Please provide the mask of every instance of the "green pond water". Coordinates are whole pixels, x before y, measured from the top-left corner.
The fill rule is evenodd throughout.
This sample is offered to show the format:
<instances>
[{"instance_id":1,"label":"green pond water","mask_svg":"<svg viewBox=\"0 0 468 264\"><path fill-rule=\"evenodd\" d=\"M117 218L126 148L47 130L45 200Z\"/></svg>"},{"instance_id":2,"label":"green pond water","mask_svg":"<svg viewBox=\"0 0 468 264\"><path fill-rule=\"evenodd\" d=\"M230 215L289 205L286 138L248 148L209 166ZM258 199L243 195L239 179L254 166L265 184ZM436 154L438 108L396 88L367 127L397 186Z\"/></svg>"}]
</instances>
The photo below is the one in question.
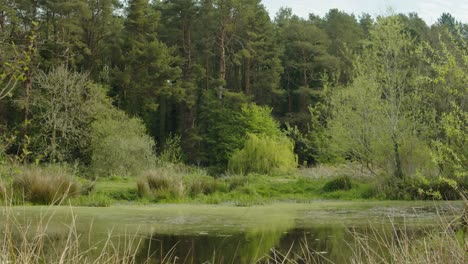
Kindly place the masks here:
<instances>
[{"instance_id":1,"label":"green pond water","mask_svg":"<svg viewBox=\"0 0 468 264\"><path fill-rule=\"evenodd\" d=\"M424 235L427 230L440 228L439 219L453 217L461 208L461 203L433 202L340 202L318 201L305 204L287 203L277 203L269 205L246 207L236 207L229 205L194 205L190 204L138 206L114 206L106 208L64 207L17 207L13 209L16 218L25 225L37 226L41 222L47 222L47 232L60 240L67 232L73 216L76 217L76 229L86 243L95 244L106 239L110 233L115 240L131 235L137 235L140 240L137 259L142 261L151 255L151 263L159 263L167 256L178 259L177 263L251 263L261 258L265 260L273 258L281 252L285 255L288 251L291 257L300 255L305 245L315 254L317 262L348 263L352 255L354 239L352 232L365 233L371 230L390 230L389 234L395 235L402 230L407 234L416 238ZM0 221L5 221L3 214Z\"/></svg>"}]
</instances>

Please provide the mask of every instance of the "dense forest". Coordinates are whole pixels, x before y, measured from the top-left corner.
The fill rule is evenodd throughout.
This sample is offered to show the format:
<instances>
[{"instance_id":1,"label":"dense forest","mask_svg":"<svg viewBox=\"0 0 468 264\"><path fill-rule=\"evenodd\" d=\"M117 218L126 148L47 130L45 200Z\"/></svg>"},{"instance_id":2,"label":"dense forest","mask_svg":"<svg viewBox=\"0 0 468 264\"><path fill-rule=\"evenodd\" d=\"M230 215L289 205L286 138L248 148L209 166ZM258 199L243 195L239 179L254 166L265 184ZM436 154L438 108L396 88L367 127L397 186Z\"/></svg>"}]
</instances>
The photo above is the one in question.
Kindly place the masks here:
<instances>
[{"instance_id":1,"label":"dense forest","mask_svg":"<svg viewBox=\"0 0 468 264\"><path fill-rule=\"evenodd\" d=\"M355 15L332 9L323 18L312 14L307 18L298 17L284 7L272 19L260 0L129 0L124 2L116 0L0 0L0 163L73 164L89 175L134 175L153 162L179 162L208 169L213 176L227 171L246 174L250 172L267 173L274 169L354 162L373 175L382 175L397 180L420 177L462 181L468 174L468 26L445 12L434 25L428 25L415 13L390 15L375 18L367 14Z\"/></svg>"}]
</instances>

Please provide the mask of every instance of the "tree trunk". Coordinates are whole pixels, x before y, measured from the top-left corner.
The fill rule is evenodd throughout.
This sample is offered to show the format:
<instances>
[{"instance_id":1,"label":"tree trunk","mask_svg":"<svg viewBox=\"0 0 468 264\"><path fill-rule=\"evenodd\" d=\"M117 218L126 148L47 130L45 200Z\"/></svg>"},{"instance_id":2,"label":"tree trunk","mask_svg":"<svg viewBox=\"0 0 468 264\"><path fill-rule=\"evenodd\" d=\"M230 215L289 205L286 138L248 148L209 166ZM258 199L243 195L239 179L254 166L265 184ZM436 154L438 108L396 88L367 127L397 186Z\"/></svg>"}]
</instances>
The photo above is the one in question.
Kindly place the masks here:
<instances>
[{"instance_id":1,"label":"tree trunk","mask_svg":"<svg viewBox=\"0 0 468 264\"><path fill-rule=\"evenodd\" d=\"M25 88L24 109L24 117L23 138L23 154L25 158L27 155L27 150L29 143L29 137L30 115L30 110L32 87L32 77L33 79L31 68L32 68L31 63L29 66L30 69L26 72ZM29 44L31 45L28 51L29 56L34 56L33 51L33 44Z\"/></svg>"},{"instance_id":2,"label":"tree trunk","mask_svg":"<svg viewBox=\"0 0 468 264\"><path fill-rule=\"evenodd\" d=\"M400 153L398 141L396 136L394 134L392 137L394 152L395 163L395 167L394 176L400 179L403 179L403 173L401 163Z\"/></svg>"},{"instance_id":3,"label":"tree trunk","mask_svg":"<svg viewBox=\"0 0 468 264\"><path fill-rule=\"evenodd\" d=\"M302 52L303 56L303 85L304 87L308 87L308 83L307 68L307 62L306 58L305 51Z\"/></svg>"},{"instance_id":4,"label":"tree trunk","mask_svg":"<svg viewBox=\"0 0 468 264\"><path fill-rule=\"evenodd\" d=\"M164 144L166 133L166 127L167 107L167 101L165 96L161 96L160 100L159 109L158 107L159 115L159 135L160 143L163 144Z\"/></svg>"},{"instance_id":5,"label":"tree trunk","mask_svg":"<svg viewBox=\"0 0 468 264\"><path fill-rule=\"evenodd\" d=\"M245 91L246 95L250 95L251 93L251 82L250 78L251 76L250 68L251 60L250 58L246 58L245 65L245 73L244 71L245 77Z\"/></svg>"},{"instance_id":6,"label":"tree trunk","mask_svg":"<svg viewBox=\"0 0 468 264\"><path fill-rule=\"evenodd\" d=\"M223 96L223 91L225 83L226 77L226 57L225 59L226 53L226 49L225 45L226 37L225 29L223 28L221 33L220 46L220 63L219 68L220 66L219 74L219 78L221 83L219 88L218 95L218 99L221 100Z\"/></svg>"},{"instance_id":7,"label":"tree trunk","mask_svg":"<svg viewBox=\"0 0 468 264\"><path fill-rule=\"evenodd\" d=\"M292 111L292 94L290 86L290 76L288 71L287 76L287 82L288 98L288 112L291 113Z\"/></svg>"}]
</instances>

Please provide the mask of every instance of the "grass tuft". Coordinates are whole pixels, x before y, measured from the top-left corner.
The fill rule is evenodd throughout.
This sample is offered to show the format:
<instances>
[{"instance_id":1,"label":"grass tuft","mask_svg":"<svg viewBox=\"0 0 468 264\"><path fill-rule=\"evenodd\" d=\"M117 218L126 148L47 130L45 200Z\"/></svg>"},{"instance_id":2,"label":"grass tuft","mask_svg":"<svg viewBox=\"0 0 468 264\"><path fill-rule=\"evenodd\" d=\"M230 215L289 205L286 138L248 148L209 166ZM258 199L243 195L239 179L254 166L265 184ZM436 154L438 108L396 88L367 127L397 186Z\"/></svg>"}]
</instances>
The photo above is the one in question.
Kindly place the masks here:
<instances>
[{"instance_id":1,"label":"grass tuft","mask_svg":"<svg viewBox=\"0 0 468 264\"><path fill-rule=\"evenodd\" d=\"M146 171L137 179L137 191L139 196L148 198L156 200L167 199L181 199L185 197L185 186L181 177L177 173L173 173L172 171L165 168L159 168Z\"/></svg>"},{"instance_id":2,"label":"grass tuft","mask_svg":"<svg viewBox=\"0 0 468 264\"><path fill-rule=\"evenodd\" d=\"M73 176L66 168L57 166L42 167L36 166L30 166L26 167L22 167L20 171L13 176L12 188L17 200L22 200L36 204L57 204L67 198L75 196L80 194L81 190L80 184L74 180Z\"/></svg>"}]
</instances>

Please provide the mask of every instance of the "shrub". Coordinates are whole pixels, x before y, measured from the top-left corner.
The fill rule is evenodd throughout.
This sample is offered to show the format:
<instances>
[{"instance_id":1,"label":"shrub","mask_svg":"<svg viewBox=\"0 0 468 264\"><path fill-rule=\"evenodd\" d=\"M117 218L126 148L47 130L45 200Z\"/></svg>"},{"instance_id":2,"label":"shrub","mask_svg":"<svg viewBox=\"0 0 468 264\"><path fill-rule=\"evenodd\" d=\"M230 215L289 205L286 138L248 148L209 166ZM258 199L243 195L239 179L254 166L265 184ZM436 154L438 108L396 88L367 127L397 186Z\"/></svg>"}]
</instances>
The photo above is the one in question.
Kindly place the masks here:
<instances>
[{"instance_id":1,"label":"shrub","mask_svg":"<svg viewBox=\"0 0 468 264\"><path fill-rule=\"evenodd\" d=\"M159 156L159 158L162 162L171 163L180 163L182 160L181 135L173 135L171 134L165 141L163 148Z\"/></svg>"},{"instance_id":2,"label":"shrub","mask_svg":"<svg viewBox=\"0 0 468 264\"><path fill-rule=\"evenodd\" d=\"M294 142L294 152L298 155L299 163L304 166L310 165L314 163L316 159L314 158L317 156L316 152L316 147L313 142L311 138L311 133L305 133L301 132L297 126L292 127L287 123L286 132L287 136Z\"/></svg>"},{"instance_id":3,"label":"shrub","mask_svg":"<svg viewBox=\"0 0 468 264\"><path fill-rule=\"evenodd\" d=\"M393 186L394 189L400 189L398 190L387 189L387 196L393 198L398 198L400 197L395 197L395 193L399 193L404 192L407 199L436 200L440 199L445 200L457 200L461 198L460 194L455 190L458 188L465 189L465 185L462 181L458 183L452 180L449 180L445 178L440 178L428 180L422 177L411 177L413 178L406 179L398 184Z\"/></svg>"},{"instance_id":4,"label":"shrub","mask_svg":"<svg viewBox=\"0 0 468 264\"><path fill-rule=\"evenodd\" d=\"M146 171L138 178L137 183L137 189L139 197L144 197L157 200L173 198L178 199L185 197L185 186L180 175L176 174L172 174L168 169L164 168L159 168Z\"/></svg>"},{"instance_id":5,"label":"shrub","mask_svg":"<svg viewBox=\"0 0 468 264\"><path fill-rule=\"evenodd\" d=\"M24 198L24 200L36 204L55 204L60 203L63 199L77 195L80 193L80 185L74 181L72 176L66 169L59 167L50 167L44 168L36 166L23 168L19 174L15 175L12 184L13 190L16 195L16 199Z\"/></svg>"},{"instance_id":6,"label":"shrub","mask_svg":"<svg viewBox=\"0 0 468 264\"><path fill-rule=\"evenodd\" d=\"M233 176L225 177L224 180L227 183L229 192L230 191L232 191L240 187L242 187L246 185L249 181L250 177L249 176L241 175L237 175Z\"/></svg>"},{"instance_id":7,"label":"shrub","mask_svg":"<svg viewBox=\"0 0 468 264\"><path fill-rule=\"evenodd\" d=\"M119 110L115 109L108 109L108 113L104 114L100 117L92 124L91 156L91 167L94 173L103 176L119 175L121 176L136 175L141 171L148 169L153 165L156 159L153 153L155 145L154 140L146 134L146 129L142 121L137 118L131 118Z\"/></svg>"},{"instance_id":8,"label":"shrub","mask_svg":"<svg viewBox=\"0 0 468 264\"><path fill-rule=\"evenodd\" d=\"M88 143L90 128L89 124L93 119L95 114L94 109L94 104L99 92L96 86L90 80L88 74L84 74L68 71L65 66L60 66L47 73L40 72L36 75L35 82L36 87L32 103L34 118L32 124L35 128L36 133L34 142L35 152L43 154L51 161L72 161L81 156L81 151L85 149Z\"/></svg>"},{"instance_id":9,"label":"shrub","mask_svg":"<svg viewBox=\"0 0 468 264\"><path fill-rule=\"evenodd\" d=\"M290 140L283 136L273 137L265 135L261 135L249 134L243 148L235 152L234 153L229 160L228 169L231 172L240 174L257 173L269 174L275 172L287 172L297 167L297 157L294 153L294 145Z\"/></svg>"},{"instance_id":10,"label":"shrub","mask_svg":"<svg viewBox=\"0 0 468 264\"><path fill-rule=\"evenodd\" d=\"M351 178L348 176L342 176L333 179L325 183L325 184L322 189L323 191L327 192L331 192L341 190L348 190L352 188Z\"/></svg>"}]
</instances>

